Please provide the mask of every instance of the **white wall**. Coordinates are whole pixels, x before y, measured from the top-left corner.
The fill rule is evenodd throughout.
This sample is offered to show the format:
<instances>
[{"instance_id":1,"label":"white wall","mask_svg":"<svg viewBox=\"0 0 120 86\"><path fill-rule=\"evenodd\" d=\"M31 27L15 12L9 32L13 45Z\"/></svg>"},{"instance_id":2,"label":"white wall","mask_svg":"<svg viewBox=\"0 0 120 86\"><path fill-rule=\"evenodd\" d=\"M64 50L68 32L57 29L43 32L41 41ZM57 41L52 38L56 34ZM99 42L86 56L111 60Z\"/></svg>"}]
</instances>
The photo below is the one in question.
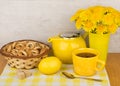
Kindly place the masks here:
<instances>
[{"instance_id":1,"label":"white wall","mask_svg":"<svg viewBox=\"0 0 120 86\"><path fill-rule=\"evenodd\" d=\"M72 31L76 30L74 24L74 23L69 21L70 17L74 14L74 12L81 8L85 8L89 6L98 5L102 5L111 6L119 10L120 10L120 0L0 0L0 47L6 43L8 43L8 42L20 39L32 39L42 41L47 43L48 36L49 37L55 35L61 32L68 31ZM120 52L120 29L119 29L116 34L112 35L111 34L111 38L109 48L109 52Z\"/></svg>"}]
</instances>

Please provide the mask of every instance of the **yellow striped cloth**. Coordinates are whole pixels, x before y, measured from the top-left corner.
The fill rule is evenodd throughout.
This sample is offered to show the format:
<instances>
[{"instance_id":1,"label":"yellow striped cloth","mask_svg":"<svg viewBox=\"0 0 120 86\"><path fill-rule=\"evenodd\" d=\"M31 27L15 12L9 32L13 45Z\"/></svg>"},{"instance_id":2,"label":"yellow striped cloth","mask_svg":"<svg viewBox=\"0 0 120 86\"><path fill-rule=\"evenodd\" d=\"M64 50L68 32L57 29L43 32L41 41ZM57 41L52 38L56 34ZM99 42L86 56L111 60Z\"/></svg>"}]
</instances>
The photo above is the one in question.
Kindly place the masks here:
<instances>
[{"instance_id":1,"label":"yellow striped cloth","mask_svg":"<svg viewBox=\"0 0 120 86\"><path fill-rule=\"evenodd\" d=\"M107 73L105 69L103 71L95 73L97 74L89 78L98 78L104 80L101 82L99 82L88 80L78 78L74 79L69 79L64 76L63 76L61 72L64 71L70 72L70 73L74 74L73 70L73 66L71 65L63 65L61 70L57 73L52 75L45 75L41 73L40 72L37 68L35 69L30 70L33 74L33 75L23 80L18 79L16 75L16 69L12 68L11 68L7 65L4 70L1 76L0 77L0 86L110 86L109 79Z\"/></svg>"}]
</instances>

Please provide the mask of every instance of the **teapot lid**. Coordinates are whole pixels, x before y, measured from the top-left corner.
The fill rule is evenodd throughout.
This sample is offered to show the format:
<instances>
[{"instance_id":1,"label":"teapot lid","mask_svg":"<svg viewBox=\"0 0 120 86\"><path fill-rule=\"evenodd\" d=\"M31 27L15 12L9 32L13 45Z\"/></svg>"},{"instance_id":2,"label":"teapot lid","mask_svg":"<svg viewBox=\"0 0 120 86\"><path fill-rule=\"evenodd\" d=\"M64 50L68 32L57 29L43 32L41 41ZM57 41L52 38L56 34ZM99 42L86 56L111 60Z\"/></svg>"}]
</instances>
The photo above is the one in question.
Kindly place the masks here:
<instances>
[{"instance_id":1,"label":"teapot lid","mask_svg":"<svg viewBox=\"0 0 120 86\"><path fill-rule=\"evenodd\" d=\"M63 32L65 33L61 33L59 36L62 38L72 38L79 37L80 36L80 32Z\"/></svg>"}]
</instances>

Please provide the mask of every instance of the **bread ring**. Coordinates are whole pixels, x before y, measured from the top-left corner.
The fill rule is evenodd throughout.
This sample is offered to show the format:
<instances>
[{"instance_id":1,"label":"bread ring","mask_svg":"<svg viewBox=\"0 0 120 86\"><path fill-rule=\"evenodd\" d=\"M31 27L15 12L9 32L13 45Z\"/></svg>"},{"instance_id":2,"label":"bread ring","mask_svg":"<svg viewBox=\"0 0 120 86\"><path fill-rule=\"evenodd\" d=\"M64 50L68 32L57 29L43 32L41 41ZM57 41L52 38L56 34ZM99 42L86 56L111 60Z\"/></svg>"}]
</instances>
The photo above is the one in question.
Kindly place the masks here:
<instances>
[{"instance_id":1,"label":"bread ring","mask_svg":"<svg viewBox=\"0 0 120 86\"><path fill-rule=\"evenodd\" d=\"M45 49L43 49L45 48L41 49L40 54L44 54L42 53L45 52Z\"/></svg>"},{"instance_id":2,"label":"bread ring","mask_svg":"<svg viewBox=\"0 0 120 86\"><path fill-rule=\"evenodd\" d=\"M39 44L39 47L44 48L45 48L44 44Z\"/></svg>"},{"instance_id":3,"label":"bread ring","mask_svg":"<svg viewBox=\"0 0 120 86\"><path fill-rule=\"evenodd\" d=\"M7 52L8 45L6 45L3 49L3 51Z\"/></svg>"},{"instance_id":4,"label":"bread ring","mask_svg":"<svg viewBox=\"0 0 120 86\"><path fill-rule=\"evenodd\" d=\"M17 43L21 44L26 45L28 42L29 41L21 41Z\"/></svg>"},{"instance_id":5,"label":"bread ring","mask_svg":"<svg viewBox=\"0 0 120 86\"><path fill-rule=\"evenodd\" d=\"M17 56L18 54L18 50L14 49L13 48L11 52L13 56L14 55Z\"/></svg>"},{"instance_id":6,"label":"bread ring","mask_svg":"<svg viewBox=\"0 0 120 86\"><path fill-rule=\"evenodd\" d=\"M8 45L4 47L3 51L7 53L9 53L11 50L11 45Z\"/></svg>"},{"instance_id":7,"label":"bread ring","mask_svg":"<svg viewBox=\"0 0 120 86\"><path fill-rule=\"evenodd\" d=\"M31 52L33 56L38 55L39 54L39 50L32 50Z\"/></svg>"},{"instance_id":8,"label":"bread ring","mask_svg":"<svg viewBox=\"0 0 120 86\"><path fill-rule=\"evenodd\" d=\"M4 52L7 52L7 48L6 45L3 49Z\"/></svg>"},{"instance_id":9,"label":"bread ring","mask_svg":"<svg viewBox=\"0 0 120 86\"><path fill-rule=\"evenodd\" d=\"M41 50L41 47L38 46L33 49L37 50Z\"/></svg>"},{"instance_id":10,"label":"bread ring","mask_svg":"<svg viewBox=\"0 0 120 86\"><path fill-rule=\"evenodd\" d=\"M36 42L35 44L36 48L38 46L39 48L39 43Z\"/></svg>"},{"instance_id":11,"label":"bread ring","mask_svg":"<svg viewBox=\"0 0 120 86\"><path fill-rule=\"evenodd\" d=\"M35 43L30 42L26 44L26 48L31 49L33 49L35 47L34 44Z\"/></svg>"},{"instance_id":12,"label":"bread ring","mask_svg":"<svg viewBox=\"0 0 120 86\"><path fill-rule=\"evenodd\" d=\"M11 46L13 48L15 48L16 44L16 42L13 42Z\"/></svg>"},{"instance_id":13,"label":"bread ring","mask_svg":"<svg viewBox=\"0 0 120 86\"><path fill-rule=\"evenodd\" d=\"M29 50L28 52L27 50L28 57L31 57L32 55L31 50Z\"/></svg>"},{"instance_id":14,"label":"bread ring","mask_svg":"<svg viewBox=\"0 0 120 86\"><path fill-rule=\"evenodd\" d=\"M20 44L16 44L15 49L18 49L19 50L24 48L24 45L19 43Z\"/></svg>"},{"instance_id":15,"label":"bread ring","mask_svg":"<svg viewBox=\"0 0 120 86\"><path fill-rule=\"evenodd\" d=\"M18 56L27 56L27 53L25 51L21 50L18 52Z\"/></svg>"}]
</instances>

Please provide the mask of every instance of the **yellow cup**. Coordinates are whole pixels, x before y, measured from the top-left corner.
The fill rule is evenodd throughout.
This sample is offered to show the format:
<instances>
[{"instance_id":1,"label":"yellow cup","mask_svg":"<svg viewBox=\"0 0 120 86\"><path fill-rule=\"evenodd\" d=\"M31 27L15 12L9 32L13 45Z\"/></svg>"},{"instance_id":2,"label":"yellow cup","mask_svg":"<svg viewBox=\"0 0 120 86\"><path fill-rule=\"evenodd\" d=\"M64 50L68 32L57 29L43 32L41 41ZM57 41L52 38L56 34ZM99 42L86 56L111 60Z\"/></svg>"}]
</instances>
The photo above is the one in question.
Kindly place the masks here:
<instances>
[{"instance_id":1,"label":"yellow cup","mask_svg":"<svg viewBox=\"0 0 120 86\"><path fill-rule=\"evenodd\" d=\"M78 49L74 51L73 51L72 55L73 61L74 72L79 75L84 76L90 76L95 74L97 70L98 71L99 71L103 69L105 64L105 62L101 60L98 59L99 55L99 52L97 50L90 48L80 48Z\"/></svg>"}]
</instances>

